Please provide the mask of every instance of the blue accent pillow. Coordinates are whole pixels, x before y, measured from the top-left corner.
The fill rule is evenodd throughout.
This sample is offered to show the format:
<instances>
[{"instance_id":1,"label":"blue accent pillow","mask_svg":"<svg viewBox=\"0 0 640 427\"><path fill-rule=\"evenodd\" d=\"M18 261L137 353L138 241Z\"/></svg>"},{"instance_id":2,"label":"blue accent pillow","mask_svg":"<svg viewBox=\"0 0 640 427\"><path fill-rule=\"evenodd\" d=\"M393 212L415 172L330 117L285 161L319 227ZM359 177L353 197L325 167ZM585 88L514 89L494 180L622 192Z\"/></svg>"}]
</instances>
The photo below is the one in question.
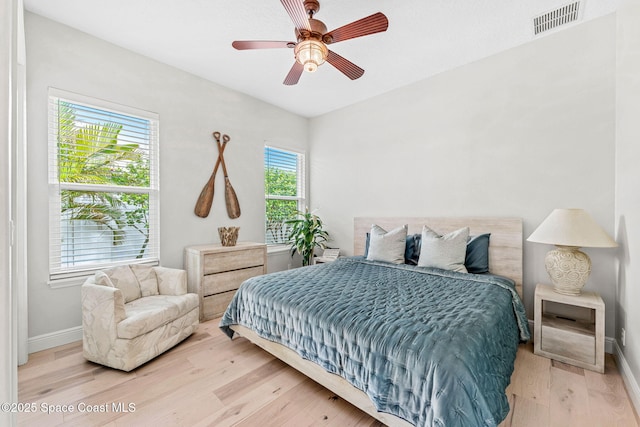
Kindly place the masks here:
<instances>
[{"instance_id":1,"label":"blue accent pillow","mask_svg":"<svg viewBox=\"0 0 640 427\"><path fill-rule=\"evenodd\" d=\"M369 246L370 242L370 234L368 231L366 234L365 248L364 253L364 258L366 259L368 255Z\"/></svg>"},{"instance_id":2,"label":"blue accent pillow","mask_svg":"<svg viewBox=\"0 0 640 427\"><path fill-rule=\"evenodd\" d=\"M490 233L488 233L470 237L467 243L465 262L465 267L469 273L478 274L489 272L489 251ZM410 253L406 252L404 257L412 262L405 262L408 264L417 265L420 253L421 245L421 234L414 234L414 251Z\"/></svg>"},{"instance_id":3,"label":"blue accent pillow","mask_svg":"<svg viewBox=\"0 0 640 427\"><path fill-rule=\"evenodd\" d=\"M465 265L469 273L480 274L489 272L489 249L490 233L475 236L471 236L467 244L466 252Z\"/></svg>"},{"instance_id":4,"label":"blue accent pillow","mask_svg":"<svg viewBox=\"0 0 640 427\"><path fill-rule=\"evenodd\" d=\"M418 266L418 261L420 253L421 234L407 235L407 242L405 250L405 264L414 265Z\"/></svg>"},{"instance_id":5,"label":"blue accent pillow","mask_svg":"<svg viewBox=\"0 0 640 427\"><path fill-rule=\"evenodd\" d=\"M418 265L418 261L420 252L420 248L419 244L420 234L416 234L412 235L408 235L406 239L405 254L405 264L414 265Z\"/></svg>"}]
</instances>

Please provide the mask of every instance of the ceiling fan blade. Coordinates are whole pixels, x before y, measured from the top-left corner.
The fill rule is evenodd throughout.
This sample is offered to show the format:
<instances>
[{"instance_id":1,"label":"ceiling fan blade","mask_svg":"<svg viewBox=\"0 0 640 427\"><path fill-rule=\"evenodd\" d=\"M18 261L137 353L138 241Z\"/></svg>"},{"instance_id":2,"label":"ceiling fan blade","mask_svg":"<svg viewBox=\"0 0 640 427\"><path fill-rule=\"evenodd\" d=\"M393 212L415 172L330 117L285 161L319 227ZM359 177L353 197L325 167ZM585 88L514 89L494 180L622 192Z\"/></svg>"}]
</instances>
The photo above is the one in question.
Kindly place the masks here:
<instances>
[{"instance_id":1,"label":"ceiling fan blade","mask_svg":"<svg viewBox=\"0 0 640 427\"><path fill-rule=\"evenodd\" d=\"M290 70L283 82L284 85L293 85L297 84L304 70L303 65L296 61Z\"/></svg>"},{"instance_id":2,"label":"ceiling fan blade","mask_svg":"<svg viewBox=\"0 0 640 427\"><path fill-rule=\"evenodd\" d=\"M348 60L341 56L330 50L328 52L327 62L328 62L352 80L358 79L360 77L364 74L364 70Z\"/></svg>"},{"instance_id":3,"label":"ceiling fan blade","mask_svg":"<svg viewBox=\"0 0 640 427\"><path fill-rule=\"evenodd\" d=\"M232 44L233 47L238 50L259 49L282 48L292 48L295 46L295 42L282 41L234 41Z\"/></svg>"},{"instance_id":4,"label":"ceiling fan blade","mask_svg":"<svg viewBox=\"0 0 640 427\"><path fill-rule=\"evenodd\" d=\"M304 30L311 31L311 27L309 23L309 19L304 6L302 0L281 0L282 4L289 15L295 26L299 30Z\"/></svg>"},{"instance_id":5,"label":"ceiling fan blade","mask_svg":"<svg viewBox=\"0 0 640 427\"><path fill-rule=\"evenodd\" d=\"M379 12L338 28L326 34L323 39L328 44L377 33L386 31L388 27L388 18L382 13ZM330 39L327 38L328 35Z\"/></svg>"}]
</instances>

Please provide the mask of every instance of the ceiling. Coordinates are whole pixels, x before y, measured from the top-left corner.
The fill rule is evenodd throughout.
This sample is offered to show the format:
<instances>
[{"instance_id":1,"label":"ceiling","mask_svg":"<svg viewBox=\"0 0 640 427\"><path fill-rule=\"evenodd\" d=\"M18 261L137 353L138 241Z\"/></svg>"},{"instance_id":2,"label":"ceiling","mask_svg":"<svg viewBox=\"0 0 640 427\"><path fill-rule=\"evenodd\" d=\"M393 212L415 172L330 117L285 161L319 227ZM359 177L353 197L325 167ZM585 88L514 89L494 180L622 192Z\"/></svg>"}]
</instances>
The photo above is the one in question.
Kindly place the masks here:
<instances>
[{"instance_id":1,"label":"ceiling","mask_svg":"<svg viewBox=\"0 0 640 427\"><path fill-rule=\"evenodd\" d=\"M26 9L136 52L306 117L317 116L534 40L532 18L567 4L572 0L376 0L323 0L317 16L331 30L379 11L389 18L389 31L330 45L332 50L366 70L364 76L353 82L326 62L314 74L304 73L296 87L281 84L294 62L292 49L237 51L230 46L233 40L295 40L293 24L279 0L109 0L23 0ZM581 0L579 20L549 32L558 31L616 11L617 0Z\"/></svg>"}]
</instances>

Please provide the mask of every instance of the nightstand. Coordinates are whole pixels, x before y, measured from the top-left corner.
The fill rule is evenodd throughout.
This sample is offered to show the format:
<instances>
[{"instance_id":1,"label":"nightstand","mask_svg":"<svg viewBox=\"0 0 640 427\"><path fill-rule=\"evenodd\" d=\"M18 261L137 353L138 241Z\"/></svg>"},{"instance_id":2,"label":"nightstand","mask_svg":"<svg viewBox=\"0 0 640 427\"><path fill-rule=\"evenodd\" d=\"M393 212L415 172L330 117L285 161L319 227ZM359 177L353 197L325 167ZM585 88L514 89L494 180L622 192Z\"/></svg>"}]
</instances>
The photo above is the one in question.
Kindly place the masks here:
<instances>
[{"instance_id":1,"label":"nightstand","mask_svg":"<svg viewBox=\"0 0 640 427\"><path fill-rule=\"evenodd\" d=\"M579 295L566 295L555 292L551 286L537 284L535 292L534 315L534 353L576 366L603 373L604 369L604 324L605 306L601 297L597 293L584 291Z\"/></svg>"},{"instance_id":2,"label":"nightstand","mask_svg":"<svg viewBox=\"0 0 640 427\"><path fill-rule=\"evenodd\" d=\"M312 261L313 261L314 266L316 264L329 263L333 262L339 257L340 249L336 248L335 249L329 248L326 249L324 249L322 256L318 257L313 257Z\"/></svg>"}]
</instances>

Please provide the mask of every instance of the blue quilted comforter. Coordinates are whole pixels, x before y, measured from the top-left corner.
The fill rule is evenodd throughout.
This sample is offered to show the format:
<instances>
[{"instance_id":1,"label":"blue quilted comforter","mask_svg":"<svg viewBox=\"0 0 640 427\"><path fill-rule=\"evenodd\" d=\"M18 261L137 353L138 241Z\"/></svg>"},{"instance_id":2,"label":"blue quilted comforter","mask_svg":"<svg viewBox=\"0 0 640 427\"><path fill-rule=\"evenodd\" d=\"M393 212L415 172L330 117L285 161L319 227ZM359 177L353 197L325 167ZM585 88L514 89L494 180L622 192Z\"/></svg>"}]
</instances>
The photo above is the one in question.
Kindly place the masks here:
<instances>
[{"instance_id":1,"label":"blue quilted comforter","mask_svg":"<svg viewBox=\"0 0 640 427\"><path fill-rule=\"evenodd\" d=\"M263 338L283 344L332 373L338 374L368 395L379 411L394 414L417 426L494 426L501 422L509 411L505 390L512 374L518 343L529 339L528 325L523 305L510 279L487 275L475 275L404 265L395 265L367 261L360 257L340 259L336 262L275 273L250 279L241 286L221 320L220 326L230 337L234 335L229 325L240 324L253 330Z\"/></svg>"}]
</instances>

